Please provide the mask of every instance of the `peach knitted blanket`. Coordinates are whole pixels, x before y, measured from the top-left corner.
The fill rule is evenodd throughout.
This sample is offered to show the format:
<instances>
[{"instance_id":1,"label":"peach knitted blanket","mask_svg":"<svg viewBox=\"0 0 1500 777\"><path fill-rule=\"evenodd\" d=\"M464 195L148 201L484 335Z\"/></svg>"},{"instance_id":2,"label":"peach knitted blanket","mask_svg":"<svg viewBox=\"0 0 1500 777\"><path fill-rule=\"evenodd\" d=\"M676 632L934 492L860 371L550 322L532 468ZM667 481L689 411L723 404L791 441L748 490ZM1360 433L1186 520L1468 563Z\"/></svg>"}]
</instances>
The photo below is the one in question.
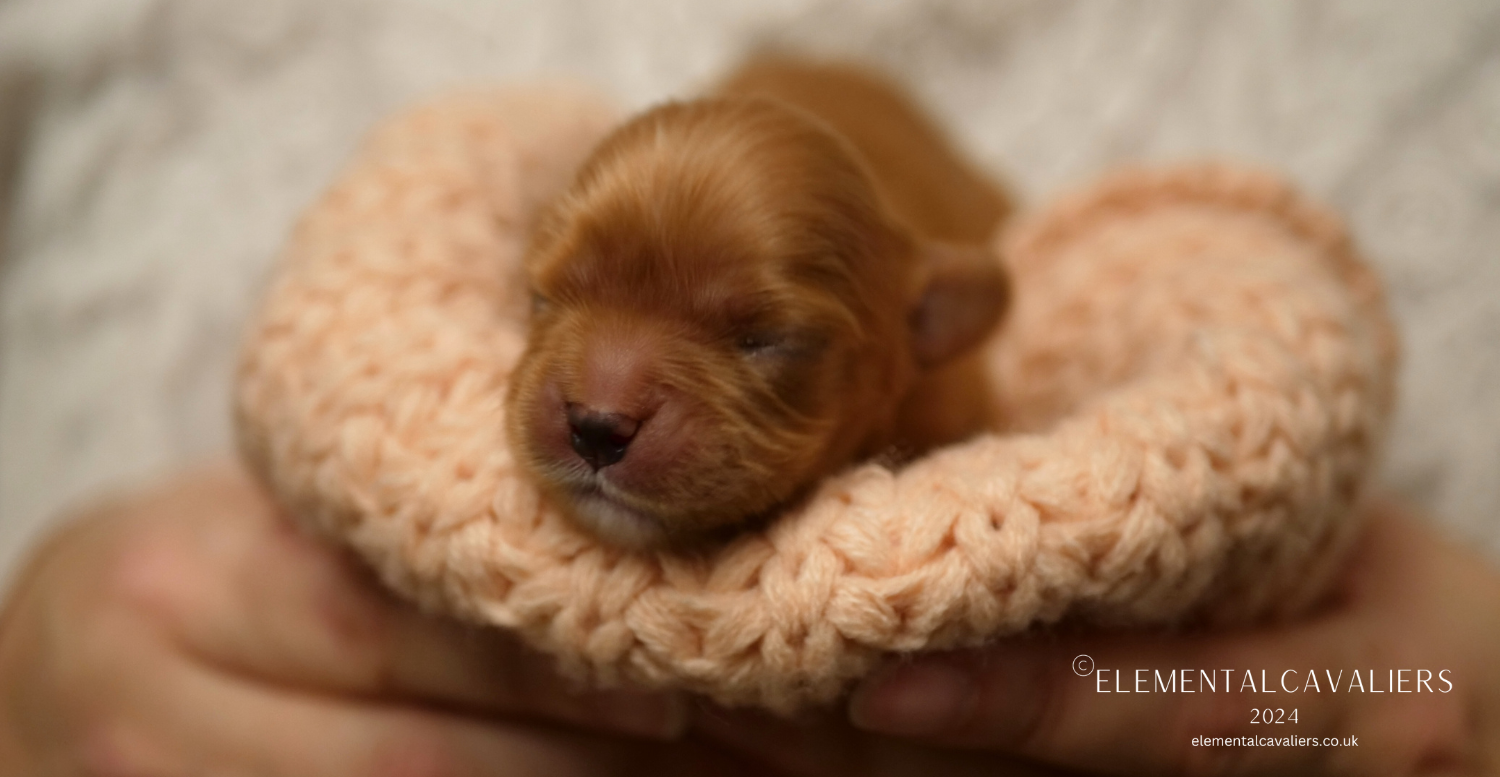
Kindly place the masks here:
<instances>
[{"instance_id":1,"label":"peach knitted blanket","mask_svg":"<svg viewBox=\"0 0 1500 777\"><path fill-rule=\"evenodd\" d=\"M576 91L553 88L455 96L397 117L378 128L342 179L308 212L290 241L244 354L236 401L243 454L302 521L360 553L391 586L429 608L514 630L588 681L691 689L725 702L789 710L833 698L887 653L965 646L1065 617L1108 625L1258 618L1294 611L1316 595L1355 530L1350 508L1375 457L1392 407L1396 343L1379 283L1357 257L1340 223L1269 175L1216 164L1120 173L1029 218L1012 231L1002 248L1015 282L1015 307L988 355L1004 430L932 453L898 470L867 463L827 480L810 499L767 527L700 556L637 555L600 545L543 503L506 448L502 400L508 372L523 347L525 302L515 279L531 216L617 118L601 100Z\"/></svg>"}]
</instances>

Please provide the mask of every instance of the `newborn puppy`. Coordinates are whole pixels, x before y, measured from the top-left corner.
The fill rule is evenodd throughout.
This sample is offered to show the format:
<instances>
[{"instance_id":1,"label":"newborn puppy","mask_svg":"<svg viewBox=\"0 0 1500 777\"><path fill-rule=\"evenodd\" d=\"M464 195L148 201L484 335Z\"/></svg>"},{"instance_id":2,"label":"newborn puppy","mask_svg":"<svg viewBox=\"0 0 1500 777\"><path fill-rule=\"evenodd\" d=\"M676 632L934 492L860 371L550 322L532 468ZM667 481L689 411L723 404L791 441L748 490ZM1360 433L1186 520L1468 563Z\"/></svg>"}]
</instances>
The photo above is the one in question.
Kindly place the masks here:
<instances>
[{"instance_id":1,"label":"newborn puppy","mask_svg":"<svg viewBox=\"0 0 1500 777\"><path fill-rule=\"evenodd\" d=\"M854 461L890 450L908 454L973 434L988 421L982 372L970 354L1001 318L1009 290L998 260L984 247L1009 208L1001 190L970 169L896 87L860 69L764 59L739 70L713 97L658 106L628 122L604 140L582 166L573 185L541 214L525 264L534 299L529 343L509 383L507 432L519 459L576 522L608 542L638 548L681 543L763 515L795 498L820 478Z\"/></svg>"}]
</instances>

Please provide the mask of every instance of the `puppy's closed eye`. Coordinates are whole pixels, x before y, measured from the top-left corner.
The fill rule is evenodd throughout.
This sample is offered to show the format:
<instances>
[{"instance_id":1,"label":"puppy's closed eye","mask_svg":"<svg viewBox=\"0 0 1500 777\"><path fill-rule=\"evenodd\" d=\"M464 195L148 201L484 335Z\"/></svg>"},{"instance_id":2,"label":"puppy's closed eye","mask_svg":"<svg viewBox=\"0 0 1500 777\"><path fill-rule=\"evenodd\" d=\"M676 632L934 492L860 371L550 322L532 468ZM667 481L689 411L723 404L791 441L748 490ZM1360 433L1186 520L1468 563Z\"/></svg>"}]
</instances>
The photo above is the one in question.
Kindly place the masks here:
<instances>
[{"instance_id":1,"label":"puppy's closed eye","mask_svg":"<svg viewBox=\"0 0 1500 777\"><path fill-rule=\"evenodd\" d=\"M787 338L783 335L767 331L752 331L739 335L734 345L739 351L747 356L761 356L772 355L777 351L786 351Z\"/></svg>"},{"instance_id":2,"label":"puppy's closed eye","mask_svg":"<svg viewBox=\"0 0 1500 777\"><path fill-rule=\"evenodd\" d=\"M551 205L526 260L534 292L528 348L511 379L507 430L520 459L571 518L608 541L641 548L682 541L775 510L827 473L895 444L915 450L973 432L984 416L972 401L979 370L951 366L988 335L1005 303L1004 277L993 255L963 238L990 234L1003 214L1003 199L963 166L897 90L860 70L791 62L753 63L730 80L725 96L658 107L624 125L597 148L570 189ZM952 209L972 211L976 191L994 197L997 207L955 222ZM889 148L904 148L902 165L925 160L914 177L887 166ZM953 201L936 221L902 202ZM959 423L926 422L936 406ZM870 137L872 126L894 128L899 138ZM906 419L926 414L919 430Z\"/></svg>"}]
</instances>

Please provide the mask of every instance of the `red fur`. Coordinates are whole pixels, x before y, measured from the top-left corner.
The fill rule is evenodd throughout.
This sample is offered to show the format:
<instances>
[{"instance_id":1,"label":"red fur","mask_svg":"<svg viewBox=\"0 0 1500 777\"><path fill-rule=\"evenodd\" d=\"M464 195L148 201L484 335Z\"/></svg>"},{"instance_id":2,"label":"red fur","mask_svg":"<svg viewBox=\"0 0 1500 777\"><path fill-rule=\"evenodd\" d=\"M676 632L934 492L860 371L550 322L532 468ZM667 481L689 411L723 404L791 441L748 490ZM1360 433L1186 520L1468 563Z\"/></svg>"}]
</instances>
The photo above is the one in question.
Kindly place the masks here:
<instances>
[{"instance_id":1,"label":"red fur","mask_svg":"<svg viewBox=\"0 0 1500 777\"><path fill-rule=\"evenodd\" d=\"M761 60L734 74L717 96L649 109L604 140L582 167L575 182L541 217L526 265L536 301L528 348L510 382L508 431L522 461L578 523L617 543L643 547L691 537L770 512L828 473L895 446L908 454L973 433L987 420L981 372L966 354L990 331L1004 309L1006 286L997 261L982 247L1008 209L1001 191L969 170L896 88L858 69ZM579 449L577 434L599 442Z\"/></svg>"}]
</instances>

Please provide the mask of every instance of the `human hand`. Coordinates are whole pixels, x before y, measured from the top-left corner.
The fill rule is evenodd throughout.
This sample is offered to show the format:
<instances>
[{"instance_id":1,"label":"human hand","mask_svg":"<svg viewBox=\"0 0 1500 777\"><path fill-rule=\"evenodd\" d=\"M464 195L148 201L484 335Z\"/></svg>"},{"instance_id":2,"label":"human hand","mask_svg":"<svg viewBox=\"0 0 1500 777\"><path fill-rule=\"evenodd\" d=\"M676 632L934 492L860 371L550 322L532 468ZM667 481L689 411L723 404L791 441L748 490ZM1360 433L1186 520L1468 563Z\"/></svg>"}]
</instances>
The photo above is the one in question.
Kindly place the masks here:
<instances>
[{"instance_id":1,"label":"human hand","mask_svg":"<svg viewBox=\"0 0 1500 777\"><path fill-rule=\"evenodd\" d=\"M391 599L344 557L290 528L260 489L236 469L199 474L95 511L64 529L36 554L0 614L0 773L24 775L417 775L550 775L738 773L741 766L701 742L655 744L638 738L668 739L680 733L683 723L681 699L662 695L573 692L542 660L499 634L429 617Z\"/></svg>"},{"instance_id":2,"label":"human hand","mask_svg":"<svg viewBox=\"0 0 1500 777\"><path fill-rule=\"evenodd\" d=\"M1500 573L1391 506L1373 509L1366 532L1326 609L1298 622L1235 633L1164 635L1096 635L1010 641L983 651L932 656L892 666L862 684L850 701L850 718L857 727L933 745L1016 754L1042 762L1112 774L1500 774ZM1232 670L1234 692L1098 693L1097 676L1077 677L1071 659L1087 654L1097 669L1120 669L1128 689L1134 669ZM1199 736L1357 738L1358 746L1302 747L1193 747L1192 740ZM1388 670L1449 670L1450 690L1433 678L1426 693L1349 692L1350 673L1359 669L1368 688L1388 689ZM1245 671L1276 684L1285 669L1295 693L1240 693ZM1253 724L1252 708L1297 708L1297 724ZM1332 693L1324 671L1345 672L1340 692ZM1316 671L1322 691L1304 689L1308 671ZM1407 690L1414 688L1415 672L1407 672Z\"/></svg>"}]
</instances>

